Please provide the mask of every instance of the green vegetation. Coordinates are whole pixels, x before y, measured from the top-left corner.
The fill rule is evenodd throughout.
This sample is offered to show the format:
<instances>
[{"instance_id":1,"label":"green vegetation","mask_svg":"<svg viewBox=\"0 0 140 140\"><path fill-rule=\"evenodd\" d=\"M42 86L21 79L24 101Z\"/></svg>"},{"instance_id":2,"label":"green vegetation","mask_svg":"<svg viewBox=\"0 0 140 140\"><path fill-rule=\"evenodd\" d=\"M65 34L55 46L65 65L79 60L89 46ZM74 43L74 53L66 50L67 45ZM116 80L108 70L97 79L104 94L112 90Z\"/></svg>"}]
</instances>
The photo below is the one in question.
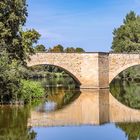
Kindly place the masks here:
<instances>
[{"instance_id":1,"label":"green vegetation","mask_svg":"<svg viewBox=\"0 0 140 140\"><path fill-rule=\"evenodd\" d=\"M32 101L34 98L41 98L45 96L45 91L40 82L26 80L22 80L21 84L22 82L22 85L21 94L22 92L21 96L21 100L22 98L26 103L27 101L27 103Z\"/></svg>"},{"instance_id":2,"label":"green vegetation","mask_svg":"<svg viewBox=\"0 0 140 140\"><path fill-rule=\"evenodd\" d=\"M38 98L44 96L44 90L42 86L37 82L30 81L26 80L29 78L33 78L37 77L44 78L44 75L46 75L45 77L49 79L50 78L52 79L47 82L50 84L61 85L65 83L65 84L72 83L72 78L70 78L67 74L62 71L58 70L56 70L52 72L43 70L39 72L40 71L31 71L33 70L27 68L26 63L27 59L31 59L28 57L36 52L82 52L84 52L85 51L81 48L75 48L71 51L72 49L66 49L61 45L54 46L54 47L47 50L44 45L39 45L35 46L35 45L38 41L41 35L34 29L29 29L23 30L23 26L25 25L27 16L28 16L26 0L4 0L0 2L0 58L0 99L1 103L20 102L28 102L32 99L34 98ZM49 69L54 69L51 67L49 67ZM67 81L63 80L66 79Z\"/></svg>"},{"instance_id":3,"label":"green vegetation","mask_svg":"<svg viewBox=\"0 0 140 140\"><path fill-rule=\"evenodd\" d=\"M123 104L132 108L136 109L140 109L140 84L135 82L123 80L122 79L118 80L119 79L114 79L110 85L110 90L113 96L119 101Z\"/></svg>"},{"instance_id":4,"label":"green vegetation","mask_svg":"<svg viewBox=\"0 0 140 140\"><path fill-rule=\"evenodd\" d=\"M40 83L31 81L22 80L24 76L23 75L21 71L22 66L17 63L17 61L11 61L13 62L9 64L7 63L8 59L8 55L5 53L6 54L1 54L0 61L0 95L0 99L2 103L8 103L12 101L13 102L22 101L27 102L33 98L37 98L42 97L45 93L44 89L43 88Z\"/></svg>"},{"instance_id":5,"label":"green vegetation","mask_svg":"<svg viewBox=\"0 0 140 140\"><path fill-rule=\"evenodd\" d=\"M1 103L18 103L22 101L23 102L27 101L28 96L29 97L33 98L41 96L45 93L44 92L42 88L38 83L28 82L29 85L27 87L27 81L23 80L25 76L24 72L26 71L26 60L29 59L29 55L34 53L33 45L37 42L40 37L40 35L35 29L23 31L22 27L23 27L26 21L27 13L27 9L26 0L4 0L0 2L0 55L0 99ZM30 85L30 90L29 88ZM26 95L25 93L26 90ZM38 90L38 95L37 93Z\"/></svg>"},{"instance_id":6,"label":"green vegetation","mask_svg":"<svg viewBox=\"0 0 140 140\"><path fill-rule=\"evenodd\" d=\"M59 53L81 53L85 52L85 50L81 48L68 47L64 48L63 46L59 44L60 45L53 46L55 47L50 48L47 50L44 45L38 45L34 47L35 52L44 52Z\"/></svg>"},{"instance_id":7,"label":"green vegetation","mask_svg":"<svg viewBox=\"0 0 140 140\"><path fill-rule=\"evenodd\" d=\"M134 66L127 69L119 74L118 77L119 78L123 80L132 81L136 82L140 82L140 66L138 65L136 66Z\"/></svg>"},{"instance_id":8,"label":"green vegetation","mask_svg":"<svg viewBox=\"0 0 140 140\"><path fill-rule=\"evenodd\" d=\"M22 39L20 31L22 26L25 24L27 15L27 9L26 0L12 0L6 1L8 0L2 0L4 1L0 1L0 37L0 51L6 50L7 54L8 53L10 60L14 59L21 60L21 61L25 60L24 51L24 49L22 45Z\"/></svg>"},{"instance_id":9,"label":"green vegetation","mask_svg":"<svg viewBox=\"0 0 140 140\"><path fill-rule=\"evenodd\" d=\"M58 87L62 86L60 87L72 88L79 87L78 83L64 70L58 67L49 65L40 65L36 66L33 66L27 69L29 70L27 71L26 72L27 77L29 77L29 79L34 79L40 81L42 81L42 83L46 88L46 86L51 87L51 86L54 87Z\"/></svg>"},{"instance_id":10,"label":"green vegetation","mask_svg":"<svg viewBox=\"0 0 140 140\"><path fill-rule=\"evenodd\" d=\"M75 91L77 90L73 90L62 88L47 88L47 97L45 101L45 103L43 103L40 107L39 109L38 107L39 110L44 112L47 111L52 111L63 108L65 105L69 104L77 98L79 97L80 93L80 91L79 90ZM52 104L54 105L51 109L50 105L47 109L46 107L46 104Z\"/></svg>"},{"instance_id":11,"label":"green vegetation","mask_svg":"<svg viewBox=\"0 0 140 140\"><path fill-rule=\"evenodd\" d=\"M117 29L115 29L113 33L114 37L113 39L112 48L113 52L121 52L119 53L126 52L140 52L140 16L135 14L135 12L131 11L131 12L127 14L124 20L123 25L122 25Z\"/></svg>"},{"instance_id":12,"label":"green vegetation","mask_svg":"<svg viewBox=\"0 0 140 140\"><path fill-rule=\"evenodd\" d=\"M140 139L140 123L117 123L116 126L117 127L124 131L126 136L128 137L128 140L136 140Z\"/></svg>"},{"instance_id":13,"label":"green vegetation","mask_svg":"<svg viewBox=\"0 0 140 140\"><path fill-rule=\"evenodd\" d=\"M7 63L9 59L7 54L5 53L4 53L0 55L0 97L1 101L4 101L17 100L18 96L19 97L21 86L22 86L20 80L21 82L21 75L19 69L20 66L19 65L17 62L18 61L11 61L13 62L9 64Z\"/></svg>"},{"instance_id":14,"label":"green vegetation","mask_svg":"<svg viewBox=\"0 0 140 140\"><path fill-rule=\"evenodd\" d=\"M0 138L2 140L35 140L37 135L32 129L27 126L28 122L28 119L30 115L30 107L12 107L2 106L4 107L0 107Z\"/></svg>"},{"instance_id":15,"label":"green vegetation","mask_svg":"<svg viewBox=\"0 0 140 140\"><path fill-rule=\"evenodd\" d=\"M45 46L41 44L42 45L38 45L34 47L35 52L39 52L37 53L42 52L46 52L46 50Z\"/></svg>"},{"instance_id":16,"label":"green vegetation","mask_svg":"<svg viewBox=\"0 0 140 140\"><path fill-rule=\"evenodd\" d=\"M52 47L54 48L50 48L49 47L48 52L60 53L59 52L63 53L61 52L70 53L81 53L85 52L85 50L81 48L68 47L64 49L65 48L61 45L57 45L57 46Z\"/></svg>"},{"instance_id":17,"label":"green vegetation","mask_svg":"<svg viewBox=\"0 0 140 140\"><path fill-rule=\"evenodd\" d=\"M35 51L33 47L34 43L35 45L39 39L41 35L34 29L29 29L31 30L22 31L21 34L22 40L23 52L25 59L25 60L29 59L29 55L31 55L35 53Z\"/></svg>"},{"instance_id":18,"label":"green vegetation","mask_svg":"<svg viewBox=\"0 0 140 140\"><path fill-rule=\"evenodd\" d=\"M115 29L113 33L114 36L112 44L112 50L113 52L122 53L139 53L140 51L140 16L135 13L134 11L129 11L131 12L127 14L123 22L123 26L122 24L118 29ZM135 66L137 67L133 67L126 70L118 76L120 77L124 79L124 78L128 80L140 80L140 66ZM137 72L137 76L136 74Z\"/></svg>"}]
</instances>

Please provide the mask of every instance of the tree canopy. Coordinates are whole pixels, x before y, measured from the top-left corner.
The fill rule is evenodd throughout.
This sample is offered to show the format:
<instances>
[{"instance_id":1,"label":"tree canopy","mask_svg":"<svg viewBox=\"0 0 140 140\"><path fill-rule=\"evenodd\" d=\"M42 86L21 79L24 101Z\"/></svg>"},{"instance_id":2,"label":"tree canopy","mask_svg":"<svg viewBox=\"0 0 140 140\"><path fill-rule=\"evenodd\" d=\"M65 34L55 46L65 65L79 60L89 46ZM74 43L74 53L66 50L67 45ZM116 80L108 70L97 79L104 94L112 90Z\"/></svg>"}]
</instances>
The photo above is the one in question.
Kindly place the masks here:
<instances>
[{"instance_id":1,"label":"tree canopy","mask_svg":"<svg viewBox=\"0 0 140 140\"><path fill-rule=\"evenodd\" d=\"M61 52L68 53L81 53L86 51L82 48L66 47L64 50L64 47L61 45L57 45L52 48L50 48L49 47L48 52L59 53L63 53Z\"/></svg>"},{"instance_id":2,"label":"tree canopy","mask_svg":"<svg viewBox=\"0 0 140 140\"><path fill-rule=\"evenodd\" d=\"M21 33L22 41L23 51L25 59L27 59L29 56L30 55L34 53L35 52L33 46L35 44L36 44L41 35L34 29L29 29L31 30L22 31Z\"/></svg>"},{"instance_id":3,"label":"tree canopy","mask_svg":"<svg viewBox=\"0 0 140 140\"><path fill-rule=\"evenodd\" d=\"M10 59L17 59L22 61L26 58L24 58L24 52L23 54L24 49L22 45L22 38L20 32L21 27L25 24L27 15L27 9L26 0L4 0L0 1L0 51L6 50L6 52L8 52Z\"/></svg>"},{"instance_id":4,"label":"tree canopy","mask_svg":"<svg viewBox=\"0 0 140 140\"><path fill-rule=\"evenodd\" d=\"M45 46L41 44L42 45L38 45L34 47L35 52L46 52L46 50Z\"/></svg>"},{"instance_id":5,"label":"tree canopy","mask_svg":"<svg viewBox=\"0 0 140 140\"><path fill-rule=\"evenodd\" d=\"M64 52L64 47L63 46L59 44L59 45L54 46L53 48L49 48L48 52L59 53L60 52Z\"/></svg>"},{"instance_id":6,"label":"tree canopy","mask_svg":"<svg viewBox=\"0 0 140 140\"><path fill-rule=\"evenodd\" d=\"M131 11L129 11L131 12L127 14L124 20L123 25L122 25L118 28L114 30L113 35L114 35L112 45L112 50L115 52L121 52L119 53L125 52L129 53L130 52L140 52L140 16L135 14L135 12Z\"/></svg>"}]
</instances>

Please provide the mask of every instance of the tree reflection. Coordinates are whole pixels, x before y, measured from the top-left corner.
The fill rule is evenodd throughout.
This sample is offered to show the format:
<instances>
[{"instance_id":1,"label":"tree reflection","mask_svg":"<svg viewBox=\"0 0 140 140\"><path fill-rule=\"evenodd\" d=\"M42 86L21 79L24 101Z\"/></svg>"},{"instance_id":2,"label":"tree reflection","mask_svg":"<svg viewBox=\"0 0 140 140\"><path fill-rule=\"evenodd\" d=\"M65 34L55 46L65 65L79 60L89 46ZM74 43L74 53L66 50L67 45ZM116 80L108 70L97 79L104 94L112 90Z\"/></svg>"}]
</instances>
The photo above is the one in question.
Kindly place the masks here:
<instances>
[{"instance_id":1,"label":"tree reflection","mask_svg":"<svg viewBox=\"0 0 140 140\"><path fill-rule=\"evenodd\" d=\"M79 97L80 93L80 90L74 90L62 88L47 88L47 97L45 101L46 102L42 104L36 108L37 111L42 112L48 112L63 108L65 105L69 104L75 100L75 99Z\"/></svg>"},{"instance_id":2,"label":"tree reflection","mask_svg":"<svg viewBox=\"0 0 140 140\"><path fill-rule=\"evenodd\" d=\"M128 140L136 140L140 139L140 123L117 123L116 126L117 127L124 131L126 136L127 138L128 136Z\"/></svg>"},{"instance_id":3,"label":"tree reflection","mask_svg":"<svg viewBox=\"0 0 140 140\"><path fill-rule=\"evenodd\" d=\"M110 88L110 90L112 94L117 100L126 105L132 108L139 109L140 109L140 83L138 83L130 81L116 79L111 83Z\"/></svg>"},{"instance_id":4,"label":"tree reflection","mask_svg":"<svg viewBox=\"0 0 140 140\"><path fill-rule=\"evenodd\" d=\"M35 140L36 136L36 133L30 128L28 128L27 124L30 111L29 107L13 107L5 106L0 108L0 140Z\"/></svg>"}]
</instances>

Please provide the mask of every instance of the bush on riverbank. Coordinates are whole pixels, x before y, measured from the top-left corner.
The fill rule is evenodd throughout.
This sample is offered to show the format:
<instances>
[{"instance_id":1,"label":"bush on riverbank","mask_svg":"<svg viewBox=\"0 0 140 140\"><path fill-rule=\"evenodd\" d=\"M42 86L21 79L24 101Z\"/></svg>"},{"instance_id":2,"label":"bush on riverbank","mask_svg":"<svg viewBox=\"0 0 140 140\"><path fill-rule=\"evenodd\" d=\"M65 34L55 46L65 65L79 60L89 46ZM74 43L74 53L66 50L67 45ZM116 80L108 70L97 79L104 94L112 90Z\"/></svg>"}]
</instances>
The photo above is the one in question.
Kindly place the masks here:
<instances>
[{"instance_id":1,"label":"bush on riverbank","mask_svg":"<svg viewBox=\"0 0 140 140\"><path fill-rule=\"evenodd\" d=\"M45 90L42 86L40 82L33 81L27 80L23 80L21 81L22 85L21 94L21 98L23 99L25 103L31 102L33 99L38 98L43 98L45 95Z\"/></svg>"}]
</instances>

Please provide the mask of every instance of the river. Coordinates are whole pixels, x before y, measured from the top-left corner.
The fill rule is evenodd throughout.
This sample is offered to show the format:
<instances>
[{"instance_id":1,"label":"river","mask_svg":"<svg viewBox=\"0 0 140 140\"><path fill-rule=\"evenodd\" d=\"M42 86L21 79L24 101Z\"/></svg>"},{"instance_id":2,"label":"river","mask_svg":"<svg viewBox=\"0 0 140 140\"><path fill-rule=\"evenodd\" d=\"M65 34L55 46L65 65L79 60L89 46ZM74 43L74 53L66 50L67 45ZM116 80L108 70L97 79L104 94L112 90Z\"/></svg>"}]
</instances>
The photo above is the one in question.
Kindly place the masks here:
<instances>
[{"instance_id":1,"label":"river","mask_svg":"<svg viewBox=\"0 0 140 140\"><path fill-rule=\"evenodd\" d=\"M50 88L46 89L47 98L32 105L20 106L0 106L0 140L73 140L94 140L92 139L101 140L136 140L140 139L140 101L140 84L135 82L131 82L118 80L114 80L110 85L110 89L90 90L73 90L61 88Z\"/></svg>"}]
</instances>

